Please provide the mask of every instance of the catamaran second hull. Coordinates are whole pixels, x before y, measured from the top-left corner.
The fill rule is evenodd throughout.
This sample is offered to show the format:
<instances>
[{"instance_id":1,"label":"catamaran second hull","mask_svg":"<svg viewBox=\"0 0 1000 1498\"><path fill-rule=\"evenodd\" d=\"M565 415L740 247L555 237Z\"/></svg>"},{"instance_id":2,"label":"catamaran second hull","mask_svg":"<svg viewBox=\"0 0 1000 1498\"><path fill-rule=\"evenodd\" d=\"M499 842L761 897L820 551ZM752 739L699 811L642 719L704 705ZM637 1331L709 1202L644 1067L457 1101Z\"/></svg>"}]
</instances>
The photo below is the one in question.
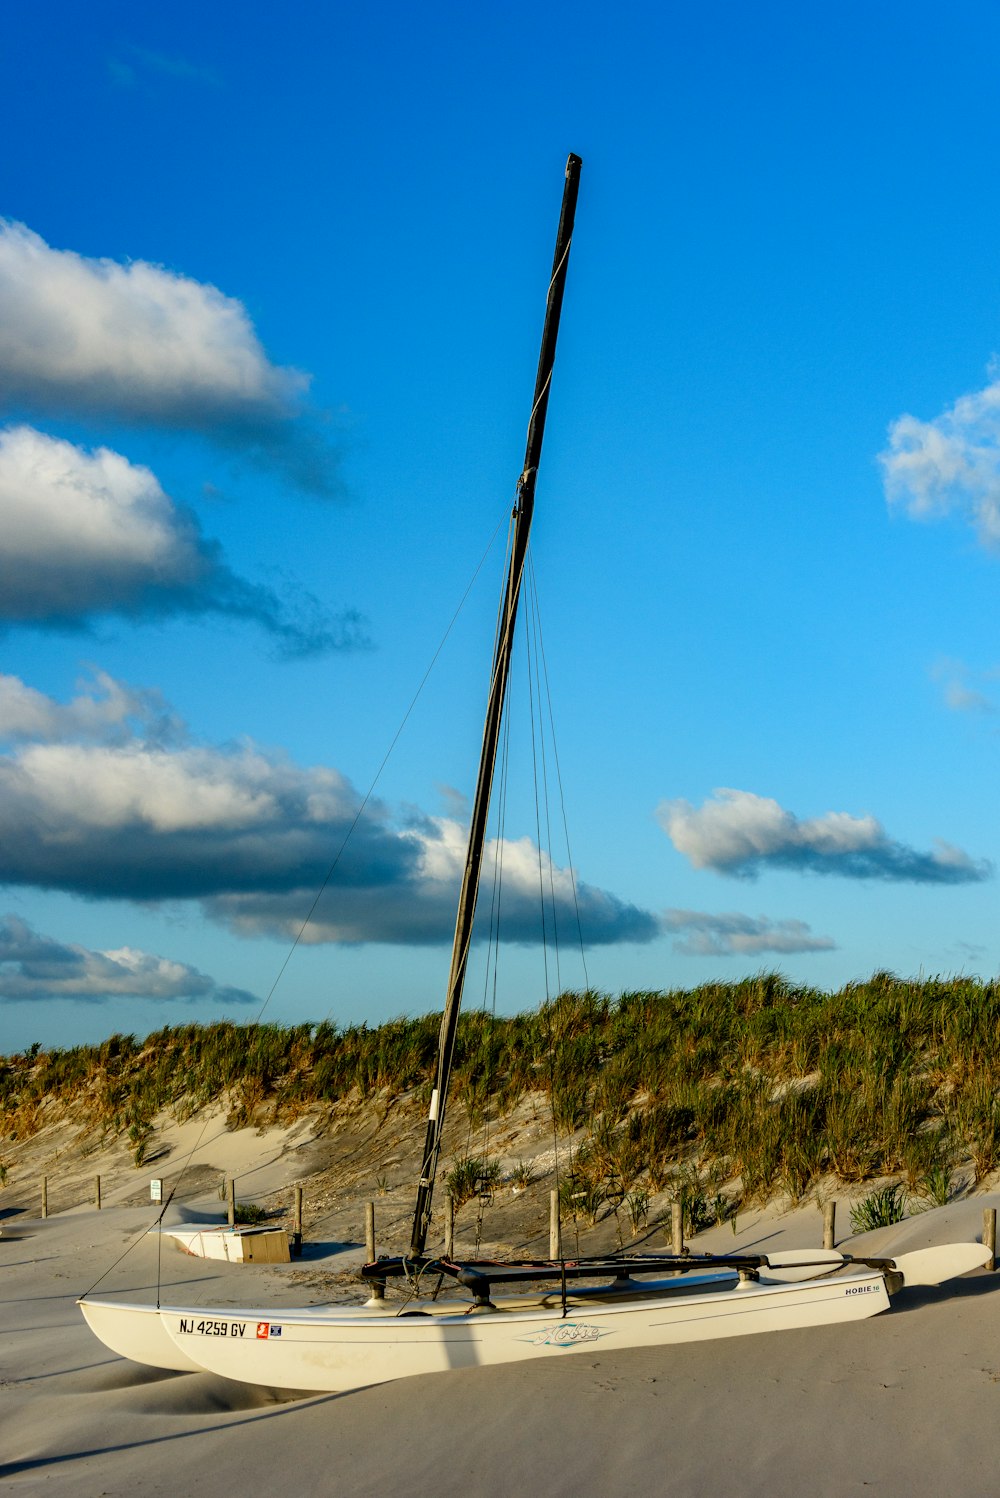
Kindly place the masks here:
<instances>
[{"instance_id":1,"label":"catamaran second hull","mask_svg":"<svg viewBox=\"0 0 1000 1498\"><path fill-rule=\"evenodd\" d=\"M152 1319L149 1307L84 1300L80 1304L88 1323L105 1344L134 1361L176 1369L193 1367L242 1382L289 1390L342 1392L408 1376L455 1369L498 1365L584 1351L645 1348L865 1319L888 1308L889 1299L882 1273L873 1270L794 1284L750 1283L696 1293L663 1293L611 1302L572 1305L564 1318L558 1302L529 1309L502 1309L468 1312L411 1311L390 1315L376 1307L261 1311L161 1307Z\"/></svg>"},{"instance_id":2,"label":"catamaran second hull","mask_svg":"<svg viewBox=\"0 0 1000 1498\"><path fill-rule=\"evenodd\" d=\"M146 1366L175 1371L203 1371L201 1365L172 1340L162 1319L159 1306L133 1304L125 1305L81 1298L79 1303L88 1325L101 1342L122 1357Z\"/></svg>"}]
</instances>

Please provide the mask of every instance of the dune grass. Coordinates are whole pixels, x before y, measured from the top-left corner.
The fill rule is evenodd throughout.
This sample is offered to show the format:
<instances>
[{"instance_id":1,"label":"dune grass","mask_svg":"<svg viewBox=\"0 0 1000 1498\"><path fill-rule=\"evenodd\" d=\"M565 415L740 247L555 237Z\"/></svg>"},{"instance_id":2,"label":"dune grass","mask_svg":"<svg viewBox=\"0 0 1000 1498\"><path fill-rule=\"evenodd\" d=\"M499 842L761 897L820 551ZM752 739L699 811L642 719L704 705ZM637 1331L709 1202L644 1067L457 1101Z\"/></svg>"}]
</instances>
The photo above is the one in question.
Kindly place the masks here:
<instances>
[{"instance_id":1,"label":"dune grass","mask_svg":"<svg viewBox=\"0 0 1000 1498\"><path fill-rule=\"evenodd\" d=\"M559 1131L585 1133L565 1192L590 1215L636 1191L669 1191L696 1200L691 1171L706 1202L720 1181L740 1178L742 1201L763 1200L780 1192L799 1200L829 1174L849 1183L898 1176L908 1191L934 1199L957 1159L969 1159L976 1181L1000 1167L1000 984L965 978L909 981L881 973L832 993L792 985L777 974L671 992L565 993L534 1013L494 1019L474 1011L461 1017L452 1092L473 1117L507 1112L529 1093L549 1095ZM157 1113L168 1108L180 1119L206 1104L224 1104L230 1126L289 1120L311 1109L378 1100L381 1106L427 1105L439 1020L428 1016L372 1027L237 1025L229 1023L168 1027L145 1038L116 1035L99 1045L27 1052L0 1059L0 1100L5 1138L25 1138L61 1110L111 1135L126 1134L139 1163Z\"/></svg>"}]
</instances>

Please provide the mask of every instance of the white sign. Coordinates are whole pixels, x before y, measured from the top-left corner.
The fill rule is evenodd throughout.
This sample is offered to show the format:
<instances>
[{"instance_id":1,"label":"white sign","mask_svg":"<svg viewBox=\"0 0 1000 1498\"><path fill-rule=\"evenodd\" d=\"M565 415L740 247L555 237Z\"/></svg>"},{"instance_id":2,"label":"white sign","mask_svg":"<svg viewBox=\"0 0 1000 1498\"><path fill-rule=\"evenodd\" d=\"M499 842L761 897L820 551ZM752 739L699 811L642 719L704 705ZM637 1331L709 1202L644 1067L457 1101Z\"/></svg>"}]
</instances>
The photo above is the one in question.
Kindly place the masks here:
<instances>
[{"instance_id":1,"label":"white sign","mask_svg":"<svg viewBox=\"0 0 1000 1498\"><path fill-rule=\"evenodd\" d=\"M151 1202L162 1202L162 1192L163 1184L162 1179L152 1179L150 1182L150 1198Z\"/></svg>"}]
</instances>

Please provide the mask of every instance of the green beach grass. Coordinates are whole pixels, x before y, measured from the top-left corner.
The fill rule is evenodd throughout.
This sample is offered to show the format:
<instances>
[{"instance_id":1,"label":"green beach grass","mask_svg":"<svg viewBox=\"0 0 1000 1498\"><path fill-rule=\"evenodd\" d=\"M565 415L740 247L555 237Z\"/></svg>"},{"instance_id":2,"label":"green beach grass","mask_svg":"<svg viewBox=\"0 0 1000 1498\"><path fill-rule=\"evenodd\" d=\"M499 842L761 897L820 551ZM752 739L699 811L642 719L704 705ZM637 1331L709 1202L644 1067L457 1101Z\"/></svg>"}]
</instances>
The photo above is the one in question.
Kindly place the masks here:
<instances>
[{"instance_id":1,"label":"green beach grass","mask_svg":"<svg viewBox=\"0 0 1000 1498\"><path fill-rule=\"evenodd\" d=\"M784 1194L798 1202L828 1176L850 1184L896 1176L913 1196L946 1200L953 1166L966 1161L973 1185L1000 1166L1000 984L965 978L909 981L881 972L831 994L796 986L773 974L678 992L565 993L533 1013L498 1019L472 1011L460 1020L452 1093L473 1119L507 1114L529 1093L550 1097L557 1129L579 1137L564 1195L590 1217L629 1196L636 1216L647 1193L668 1190L683 1200L690 1220L718 1220L735 1206ZM428 1016L374 1026L210 1024L168 1027L141 1040L119 1034L96 1046L30 1051L0 1060L0 1101L5 1139L26 1139L47 1120L68 1115L110 1135L126 1135L139 1165L157 1115L166 1108L181 1120L206 1105L224 1105L230 1127L285 1121L338 1104L425 1108L431 1084L439 1020ZM738 1180L737 1198L722 1195L721 1184Z\"/></svg>"}]
</instances>

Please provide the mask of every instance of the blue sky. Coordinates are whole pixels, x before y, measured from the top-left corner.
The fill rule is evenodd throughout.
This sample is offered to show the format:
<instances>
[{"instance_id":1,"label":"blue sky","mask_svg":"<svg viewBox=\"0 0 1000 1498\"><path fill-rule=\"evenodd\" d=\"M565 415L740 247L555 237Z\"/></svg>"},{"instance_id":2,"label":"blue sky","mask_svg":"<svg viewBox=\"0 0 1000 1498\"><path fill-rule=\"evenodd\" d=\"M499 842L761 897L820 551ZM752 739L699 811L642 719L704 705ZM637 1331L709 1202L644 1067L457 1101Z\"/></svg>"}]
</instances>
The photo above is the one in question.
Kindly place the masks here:
<instances>
[{"instance_id":1,"label":"blue sky","mask_svg":"<svg viewBox=\"0 0 1000 1498\"><path fill-rule=\"evenodd\" d=\"M904 974L996 971L1000 515L1000 199L994 190L1000 16L988 5L690 6L318 7L73 6L43 2L7 17L0 81L6 147L0 187L0 1015L4 1050L260 1010L272 1019L376 1020L441 1004L464 810L473 785L503 531L521 459L565 155L584 157L583 183L538 496L533 552L590 981L603 990L672 986L769 968L829 988L884 966ZM498 998L505 1009L535 1005L545 982L529 895L538 864L531 798L512 791L504 831L510 890ZM289 947L498 524L501 531L312 922L286 967ZM567 904L566 850L556 843L554 885ZM482 952L469 999L483 998ZM583 981L568 955L559 976Z\"/></svg>"}]
</instances>

